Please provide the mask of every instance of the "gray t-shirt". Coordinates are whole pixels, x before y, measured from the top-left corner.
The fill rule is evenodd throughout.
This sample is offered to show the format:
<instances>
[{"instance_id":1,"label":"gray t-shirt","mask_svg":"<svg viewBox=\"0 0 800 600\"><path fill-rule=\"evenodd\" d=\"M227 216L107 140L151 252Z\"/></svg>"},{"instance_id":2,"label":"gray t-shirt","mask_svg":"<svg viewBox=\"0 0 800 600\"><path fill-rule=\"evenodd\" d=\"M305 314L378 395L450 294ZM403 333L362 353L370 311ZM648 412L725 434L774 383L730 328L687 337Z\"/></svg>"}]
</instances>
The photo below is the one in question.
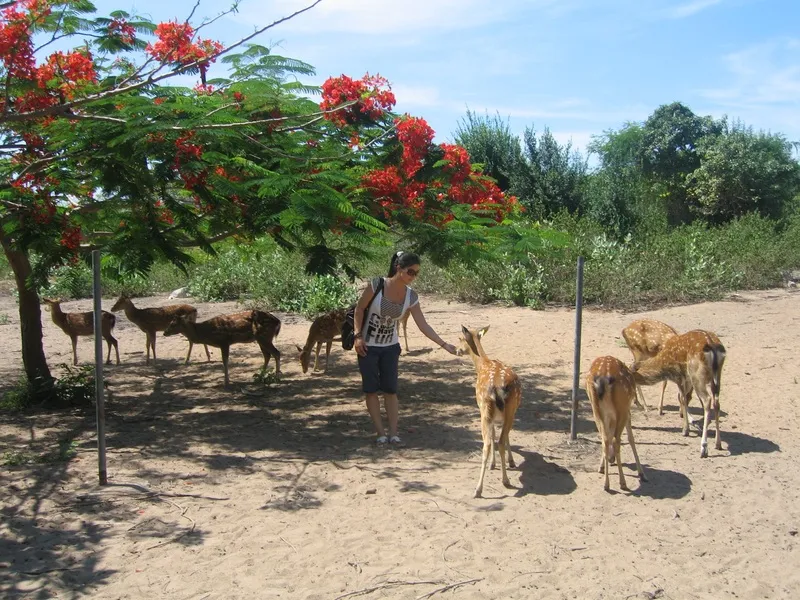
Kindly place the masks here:
<instances>
[{"instance_id":1,"label":"gray t-shirt","mask_svg":"<svg viewBox=\"0 0 800 600\"><path fill-rule=\"evenodd\" d=\"M404 303L396 303L385 297L382 289L374 298L371 305L364 330L364 341L369 346L387 347L399 343L397 323L404 314L408 310L419 302L418 294L411 288L407 287ZM371 287L374 293L380 283L381 277L375 277L371 282Z\"/></svg>"}]
</instances>

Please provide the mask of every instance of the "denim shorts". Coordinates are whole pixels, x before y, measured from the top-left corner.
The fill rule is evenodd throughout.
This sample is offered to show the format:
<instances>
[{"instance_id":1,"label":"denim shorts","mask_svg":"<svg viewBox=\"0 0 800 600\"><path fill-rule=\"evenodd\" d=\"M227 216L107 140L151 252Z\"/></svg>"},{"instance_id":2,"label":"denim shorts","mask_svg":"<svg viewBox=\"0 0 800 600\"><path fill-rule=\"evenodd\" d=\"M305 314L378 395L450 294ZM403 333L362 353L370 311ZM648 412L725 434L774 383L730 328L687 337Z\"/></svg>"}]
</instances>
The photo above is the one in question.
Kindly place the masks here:
<instances>
[{"instance_id":1,"label":"denim shorts","mask_svg":"<svg viewBox=\"0 0 800 600\"><path fill-rule=\"evenodd\" d=\"M363 357L359 355L358 360L359 369L362 377L362 392L369 394L380 392L387 394L397 394L399 356L401 352L401 347L399 343L394 345L385 347L367 346L367 355Z\"/></svg>"}]
</instances>

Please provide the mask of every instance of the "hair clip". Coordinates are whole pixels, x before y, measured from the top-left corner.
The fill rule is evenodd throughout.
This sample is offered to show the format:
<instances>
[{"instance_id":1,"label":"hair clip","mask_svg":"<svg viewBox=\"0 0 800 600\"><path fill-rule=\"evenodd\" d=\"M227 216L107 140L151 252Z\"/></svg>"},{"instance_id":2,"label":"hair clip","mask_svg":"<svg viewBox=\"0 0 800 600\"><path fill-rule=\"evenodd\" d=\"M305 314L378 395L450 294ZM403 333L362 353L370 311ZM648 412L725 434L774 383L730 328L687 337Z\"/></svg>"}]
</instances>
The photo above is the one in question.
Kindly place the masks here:
<instances>
[{"instance_id":1,"label":"hair clip","mask_svg":"<svg viewBox=\"0 0 800 600\"><path fill-rule=\"evenodd\" d=\"M400 258L399 257L403 254L403 251L401 250L396 253L396 257Z\"/></svg>"}]
</instances>

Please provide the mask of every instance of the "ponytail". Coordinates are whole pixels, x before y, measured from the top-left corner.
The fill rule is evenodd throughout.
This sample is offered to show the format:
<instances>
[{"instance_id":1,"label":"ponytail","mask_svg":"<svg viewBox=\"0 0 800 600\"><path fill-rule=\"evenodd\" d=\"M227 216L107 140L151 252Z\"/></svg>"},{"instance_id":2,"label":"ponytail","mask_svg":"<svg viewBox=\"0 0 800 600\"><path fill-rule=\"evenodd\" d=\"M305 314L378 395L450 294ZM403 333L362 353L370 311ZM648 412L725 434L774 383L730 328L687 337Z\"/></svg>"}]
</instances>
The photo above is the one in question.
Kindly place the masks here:
<instances>
[{"instance_id":1,"label":"ponytail","mask_svg":"<svg viewBox=\"0 0 800 600\"><path fill-rule=\"evenodd\" d=\"M393 254L390 263L388 277L392 277L396 274L398 270L403 269L420 264L420 259L417 254L409 252L405 252L401 250Z\"/></svg>"}]
</instances>

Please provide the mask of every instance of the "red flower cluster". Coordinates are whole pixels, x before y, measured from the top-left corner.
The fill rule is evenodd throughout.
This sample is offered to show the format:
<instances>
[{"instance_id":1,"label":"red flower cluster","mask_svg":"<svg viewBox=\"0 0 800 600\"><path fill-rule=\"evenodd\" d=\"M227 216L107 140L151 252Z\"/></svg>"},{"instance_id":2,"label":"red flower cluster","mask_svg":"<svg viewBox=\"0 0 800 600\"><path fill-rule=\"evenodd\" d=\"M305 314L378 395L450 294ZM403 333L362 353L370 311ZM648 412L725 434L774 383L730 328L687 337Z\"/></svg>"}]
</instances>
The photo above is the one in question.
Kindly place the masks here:
<instances>
[{"instance_id":1,"label":"red flower cluster","mask_svg":"<svg viewBox=\"0 0 800 600\"><path fill-rule=\"evenodd\" d=\"M18 0L0 12L0 57L10 78L32 79L35 69L34 51L31 36L34 26L43 22L50 13L51 9L47 0Z\"/></svg>"},{"instance_id":2,"label":"red flower cluster","mask_svg":"<svg viewBox=\"0 0 800 600\"><path fill-rule=\"evenodd\" d=\"M218 53L223 49L223 45L216 41L205 39L200 39L193 41L195 31L193 27L187 23L179 23L175 21L163 22L156 27L155 35L159 40L154 44L148 44L146 51L160 62L174 64L180 66L185 66L196 63L201 73L205 73L209 63L213 61Z\"/></svg>"},{"instance_id":3,"label":"red flower cluster","mask_svg":"<svg viewBox=\"0 0 800 600\"><path fill-rule=\"evenodd\" d=\"M355 80L345 75L327 80L322 84L322 101L319 108L326 111L332 111L324 117L339 126L351 125L378 119L395 105L396 100L387 80L379 75L371 76L367 73L361 80ZM333 110L340 105L351 101L356 101L356 103L340 110Z\"/></svg>"},{"instance_id":4,"label":"red flower cluster","mask_svg":"<svg viewBox=\"0 0 800 600\"><path fill-rule=\"evenodd\" d=\"M73 98L76 87L97 81L97 76L91 54L87 52L75 51L65 54L60 51L49 56L45 64L41 65L36 71L36 78L39 88L47 89L48 83L55 79L60 81L59 88L67 98Z\"/></svg>"},{"instance_id":5,"label":"red flower cluster","mask_svg":"<svg viewBox=\"0 0 800 600\"><path fill-rule=\"evenodd\" d=\"M66 225L63 230L60 242L61 245L69 250L74 252L79 248L82 237L80 227Z\"/></svg>"},{"instance_id":6,"label":"red flower cluster","mask_svg":"<svg viewBox=\"0 0 800 600\"><path fill-rule=\"evenodd\" d=\"M434 135L434 131L424 119L406 116L395 120L397 136L403 148L401 167L406 177L411 178L417 173L429 151Z\"/></svg>"},{"instance_id":7,"label":"red flower cluster","mask_svg":"<svg viewBox=\"0 0 800 600\"><path fill-rule=\"evenodd\" d=\"M125 20L120 18L113 18L108 27L109 35L118 37L123 44L130 46L134 44L136 31L134 27Z\"/></svg>"},{"instance_id":8,"label":"red flower cluster","mask_svg":"<svg viewBox=\"0 0 800 600\"><path fill-rule=\"evenodd\" d=\"M390 220L397 210L439 227L443 226L454 218L449 206L455 203L470 205L473 210L494 213L495 219L500 222L518 202L514 196L507 197L495 184L472 167L468 153L464 147L451 144L441 144L440 148L444 155L443 164L435 173L433 177L423 182L415 178L424 162L429 159L434 132L422 118L406 117L395 120L397 135L403 149L400 166L391 166L370 171L362 177L362 184L380 205L386 218Z\"/></svg>"},{"instance_id":9,"label":"red flower cluster","mask_svg":"<svg viewBox=\"0 0 800 600\"><path fill-rule=\"evenodd\" d=\"M175 143L176 151L174 162L174 167L179 173L184 182L184 187L188 190L192 190L198 186L205 185L207 178L207 169L203 168L198 171L191 171L185 168L187 163L200 160L203 152L202 146L191 141L195 135L195 131L190 131L178 138Z\"/></svg>"},{"instance_id":10,"label":"red flower cluster","mask_svg":"<svg viewBox=\"0 0 800 600\"><path fill-rule=\"evenodd\" d=\"M462 146L451 144L443 143L439 146L444 150L444 159L449 163L444 167L444 171L450 174L450 182L455 185L462 183L469 177L472 172L472 168L469 155L466 149Z\"/></svg>"}]
</instances>

